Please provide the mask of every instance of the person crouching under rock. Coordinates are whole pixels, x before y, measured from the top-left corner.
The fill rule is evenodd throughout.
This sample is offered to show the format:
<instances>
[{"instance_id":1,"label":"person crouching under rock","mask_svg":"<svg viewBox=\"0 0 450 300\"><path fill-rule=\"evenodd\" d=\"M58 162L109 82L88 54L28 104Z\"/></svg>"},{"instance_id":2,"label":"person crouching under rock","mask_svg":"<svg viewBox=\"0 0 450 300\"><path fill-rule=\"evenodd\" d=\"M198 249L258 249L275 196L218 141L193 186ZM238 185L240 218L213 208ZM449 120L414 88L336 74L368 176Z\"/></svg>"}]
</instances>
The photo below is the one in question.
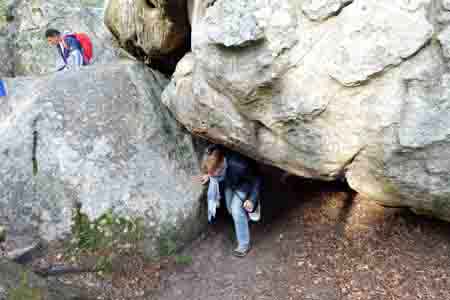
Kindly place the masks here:
<instances>
[{"instance_id":1,"label":"person crouching under rock","mask_svg":"<svg viewBox=\"0 0 450 300\"><path fill-rule=\"evenodd\" d=\"M250 161L239 154L227 151L221 145L212 145L207 148L205 157L202 164L202 170L203 174L195 178L204 185L209 184L207 195L208 201L208 220L210 223L216 214L216 210L220 205L220 200L224 194L227 209L234 221L234 225L237 242L237 247L233 250L233 254L239 257L243 257L250 251L249 213L254 221L258 220L260 212L259 197L261 181Z\"/></svg>"}]
</instances>

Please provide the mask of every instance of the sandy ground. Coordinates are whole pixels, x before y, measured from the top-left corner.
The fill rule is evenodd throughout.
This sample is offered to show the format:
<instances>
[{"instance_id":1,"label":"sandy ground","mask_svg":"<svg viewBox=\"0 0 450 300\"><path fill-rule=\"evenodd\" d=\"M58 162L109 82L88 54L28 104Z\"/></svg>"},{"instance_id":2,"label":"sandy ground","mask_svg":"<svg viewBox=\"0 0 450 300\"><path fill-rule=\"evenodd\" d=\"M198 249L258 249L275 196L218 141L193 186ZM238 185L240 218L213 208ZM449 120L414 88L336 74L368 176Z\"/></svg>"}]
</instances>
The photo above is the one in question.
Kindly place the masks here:
<instances>
[{"instance_id":1,"label":"sandy ground","mask_svg":"<svg viewBox=\"0 0 450 300\"><path fill-rule=\"evenodd\" d=\"M188 258L189 263L176 264L173 259L166 259L161 262L145 263L134 257L121 259L112 276L100 276L96 274L63 276L61 280L99 292L99 299L123 300L186 300L338 300L400 300L427 299L450 300L450 224L413 215L406 209L384 208L358 196L342 184L335 183L327 184L290 177L285 184L279 184L279 176L274 173L273 186L266 185L262 221L251 226L253 248L246 258L237 258L230 255L234 245L234 233L230 217L222 210L216 224L210 225L206 233L183 251L179 257Z\"/></svg>"},{"instance_id":2,"label":"sandy ground","mask_svg":"<svg viewBox=\"0 0 450 300\"><path fill-rule=\"evenodd\" d=\"M188 299L211 300L215 299L228 300L287 300L291 299L318 300L343 300L450 299L450 224L415 216L406 210L381 207L359 197L339 184L325 187L317 183L293 179L281 196L272 198L273 203L266 205L266 211L271 209L272 215L267 214L263 223L252 225L253 249L245 259L236 258L231 255L234 236L229 218L224 216L220 222L211 227L206 237L185 250L184 255L192 256L192 265L172 268L163 273L161 289L154 299L167 300Z\"/></svg>"}]
</instances>

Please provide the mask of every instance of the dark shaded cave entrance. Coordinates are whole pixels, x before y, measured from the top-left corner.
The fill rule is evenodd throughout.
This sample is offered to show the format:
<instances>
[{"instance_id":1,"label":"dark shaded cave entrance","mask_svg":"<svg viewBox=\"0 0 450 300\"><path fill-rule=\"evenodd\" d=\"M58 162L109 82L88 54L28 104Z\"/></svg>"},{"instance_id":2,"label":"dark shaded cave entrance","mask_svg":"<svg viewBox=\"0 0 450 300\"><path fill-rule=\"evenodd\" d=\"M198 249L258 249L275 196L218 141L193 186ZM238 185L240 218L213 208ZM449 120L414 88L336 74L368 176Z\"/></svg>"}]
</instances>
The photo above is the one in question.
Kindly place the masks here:
<instances>
[{"instance_id":1,"label":"dark shaded cave entrance","mask_svg":"<svg viewBox=\"0 0 450 300\"><path fill-rule=\"evenodd\" d=\"M256 299L260 300L287 299L336 300L369 299L375 300L396 299L402 300L417 299L417 295L422 295L424 299L449 299L450 269L449 255L450 243L450 225L446 222L415 216L408 209L383 207L351 190L344 181L326 182L290 176L282 180L285 171L266 165L259 165L264 183L262 194L263 211L261 221L250 225L252 248L245 258L236 258L231 254L235 237L232 219L222 206L216 222L209 226L205 234L184 249L180 254L190 258L190 265L168 267L162 271L160 291L155 292L156 299L164 300L193 299Z\"/></svg>"},{"instance_id":2,"label":"dark shaded cave entrance","mask_svg":"<svg viewBox=\"0 0 450 300\"><path fill-rule=\"evenodd\" d=\"M282 224L292 211L301 211L306 206L310 206L321 207L325 215L330 218L335 222L344 222L349 215L353 205L353 201L358 195L348 184L345 180L325 181L301 177L290 174L283 170L273 166L257 162L246 155L245 157L252 161L251 165L257 169L257 173L261 176L262 182L260 197L261 209L261 220L257 222L250 221L252 242L258 242L253 239L253 235L258 236L263 228L268 228L275 224ZM229 232L230 242L234 243L234 228L232 216L227 211L224 199L221 199L221 205L217 213L215 220L208 226L214 230L223 230ZM205 201L204 215L200 217L206 218L206 198ZM200 151L201 146L196 150ZM299 232L303 229L298 228Z\"/></svg>"}]
</instances>

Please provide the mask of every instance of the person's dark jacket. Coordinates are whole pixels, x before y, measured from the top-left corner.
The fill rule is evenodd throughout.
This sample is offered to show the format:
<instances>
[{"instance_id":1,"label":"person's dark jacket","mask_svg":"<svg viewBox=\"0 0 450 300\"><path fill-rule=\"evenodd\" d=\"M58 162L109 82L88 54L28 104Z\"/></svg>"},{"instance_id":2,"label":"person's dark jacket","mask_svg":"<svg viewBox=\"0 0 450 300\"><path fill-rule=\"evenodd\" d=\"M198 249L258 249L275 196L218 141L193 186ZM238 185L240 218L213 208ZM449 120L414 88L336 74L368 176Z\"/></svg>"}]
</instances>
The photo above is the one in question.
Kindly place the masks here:
<instances>
[{"instance_id":1,"label":"person's dark jacket","mask_svg":"<svg viewBox=\"0 0 450 300\"><path fill-rule=\"evenodd\" d=\"M239 154L230 152L225 155L227 162L227 167L226 174L224 182L224 188L230 188L234 191L241 192L246 195L242 200L243 201L250 200L256 209L258 204L261 185L261 179L252 163L250 161Z\"/></svg>"}]
</instances>

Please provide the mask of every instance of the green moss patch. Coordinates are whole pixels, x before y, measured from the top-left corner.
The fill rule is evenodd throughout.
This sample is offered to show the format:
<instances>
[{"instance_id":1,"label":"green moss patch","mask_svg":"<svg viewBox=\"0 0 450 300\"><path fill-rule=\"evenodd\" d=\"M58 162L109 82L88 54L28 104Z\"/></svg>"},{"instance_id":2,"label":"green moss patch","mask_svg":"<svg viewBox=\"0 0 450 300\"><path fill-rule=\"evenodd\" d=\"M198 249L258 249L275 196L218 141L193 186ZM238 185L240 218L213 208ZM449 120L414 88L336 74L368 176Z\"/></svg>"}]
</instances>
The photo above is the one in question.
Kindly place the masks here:
<instances>
[{"instance_id":1,"label":"green moss patch","mask_svg":"<svg viewBox=\"0 0 450 300\"><path fill-rule=\"evenodd\" d=\"M23 274L23 278L21 283L18 287L11 289L8 293L8 295L7 300L44 300L41 289L37 288L34 288L30 287L28 280L28 273L24 272Z\"/></svg>"},{"instance_id":2,"label":"green moss patch","mask_svg":"<svg viewBox=\"0 0 450 300\"><path fill-rule=\"evenodd\" d=\"M72 250L72 254L91 254L95 253L97 260L96 269L106 271L110 271L112 266L113 259L123 254L132 252L134 253L141 252L140 245L144 238L144 221L140 218L132 219L118 216L111 211L104 214L96 220L92 221L77 208L74 212L73 216L72 231L74 237L71 242L70 250Z\"/></svg>"}]
</instances>

